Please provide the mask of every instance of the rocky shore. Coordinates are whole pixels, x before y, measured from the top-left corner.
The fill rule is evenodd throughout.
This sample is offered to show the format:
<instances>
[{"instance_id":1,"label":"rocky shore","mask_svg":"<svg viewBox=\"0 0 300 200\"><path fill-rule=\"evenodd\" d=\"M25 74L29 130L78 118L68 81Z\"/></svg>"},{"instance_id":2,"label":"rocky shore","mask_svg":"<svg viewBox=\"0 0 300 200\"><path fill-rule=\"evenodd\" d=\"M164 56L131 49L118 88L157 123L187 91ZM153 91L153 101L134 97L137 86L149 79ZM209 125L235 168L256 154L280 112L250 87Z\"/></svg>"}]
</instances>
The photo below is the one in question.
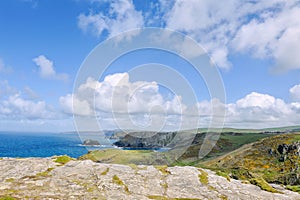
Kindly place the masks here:
<instances>
[{"instance_id":1,"label":"rocky shore","mask_svg":"<svg viewBox=\"0 0 300 200\"><path fill-rule=\"evenodd\" d=\"M272 185L280 193L273 193L265 191L254 185L245 183L238 180L228 179L217 175L213 172L208 170L189 166L181 167L152 166L138 165L128 165L106 164L93 162L89 160L70 160L66 158L53 157L51 158L26 158L22 159L10 158L5 158L0 160L0 199L8 198L23 199L139 199L174 199L178 198L195 199L287 199L300 199L300 194L285 189L281 186L277 185Z\"/></svg>"}]
</instances>

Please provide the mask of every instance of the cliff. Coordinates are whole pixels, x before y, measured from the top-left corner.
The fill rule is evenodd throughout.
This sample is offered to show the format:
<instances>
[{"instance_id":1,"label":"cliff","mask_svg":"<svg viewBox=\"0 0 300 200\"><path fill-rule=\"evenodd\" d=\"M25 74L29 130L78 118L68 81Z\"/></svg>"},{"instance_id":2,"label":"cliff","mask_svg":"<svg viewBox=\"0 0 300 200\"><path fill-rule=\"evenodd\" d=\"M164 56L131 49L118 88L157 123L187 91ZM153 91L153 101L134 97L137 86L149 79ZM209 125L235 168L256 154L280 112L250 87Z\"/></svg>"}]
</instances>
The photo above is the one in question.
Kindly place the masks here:
<instances>
[{"instance_id":1,"label":"cliff","mask_svg":"<svg viewBox=\"0 0 300 200\"><path fill-rule=\"evenodd\" d=\"M246 184L241 181L222 177L209 170L188 166L183 167L175 166L177 167L134 165L122 165L97 163L90 160L75 160L63 155L63 157L41 158L11 159L0 159L0 199L10 198L23 199L174 199L178 198L185 199L269 199L300 199L300 194L285 189L281 186L277 185L272 185L277 191L277 193L267 192L252 184Z\"/></svg>"},{"instance_id":2,"label":"cliff","mask_svg":"<svg viewBox=\"0 0 300 200\"><path fill-rule=\"evenodd\" d=\"M170 146L172 141L176 134L175 132L161 132L157 133L153 132L132 132L122 137L118 141L113 144L119 147L123 147L142 148L158 148L163 147Z\"/></svg>"}]
</instances>

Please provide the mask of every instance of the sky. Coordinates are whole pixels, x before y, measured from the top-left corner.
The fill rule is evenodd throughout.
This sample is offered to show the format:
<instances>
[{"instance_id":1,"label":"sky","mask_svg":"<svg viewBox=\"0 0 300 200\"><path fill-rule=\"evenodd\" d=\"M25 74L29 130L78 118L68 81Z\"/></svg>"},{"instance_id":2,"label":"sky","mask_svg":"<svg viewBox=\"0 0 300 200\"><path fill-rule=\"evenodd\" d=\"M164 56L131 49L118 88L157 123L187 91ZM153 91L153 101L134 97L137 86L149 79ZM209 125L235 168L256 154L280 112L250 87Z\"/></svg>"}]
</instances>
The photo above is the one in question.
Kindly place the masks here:
<instances>
[{"instance_id":1,"label":"sky","mask_svg":"<svg viewBox=\"0 0 300 200\"><path fill-rule=\"evenodd\" d=\"M142 129L169 130L181 128L204 127L210 126L214 114L223 115L220 123L226 127L247 128L258 128L300 125L300 32L300 0L249 1L229 0L225 2L213 0L157 0L151 1L127 0L3 0L0 3L0 131L21 131L54 132L95 129ZM157 44L177 50L178 54L158 49L142 49L121 55L99 76L86 77L79 85L75 84L81 69L91 53L106 41L114 41L118 48L135 40L142 31L124 37L124 31L144 29L148 27L164 29L184 36L182 40L172 41L172 37L160 38ZM223 83L219 88L224 98L212 95L207 81L193 67L189 59L178 56L180 52L187 56L194 53L192 42L197 43L205 53L201 56L209 58L203 68L210 70L211 64L217 72L210 77L213 81ZM109 52L104 50L98 57L99 64ZM99 126L95 127L89 124L93 117ZM192 95L187 93L192 90Z\"/></svg>"}]
</instances>

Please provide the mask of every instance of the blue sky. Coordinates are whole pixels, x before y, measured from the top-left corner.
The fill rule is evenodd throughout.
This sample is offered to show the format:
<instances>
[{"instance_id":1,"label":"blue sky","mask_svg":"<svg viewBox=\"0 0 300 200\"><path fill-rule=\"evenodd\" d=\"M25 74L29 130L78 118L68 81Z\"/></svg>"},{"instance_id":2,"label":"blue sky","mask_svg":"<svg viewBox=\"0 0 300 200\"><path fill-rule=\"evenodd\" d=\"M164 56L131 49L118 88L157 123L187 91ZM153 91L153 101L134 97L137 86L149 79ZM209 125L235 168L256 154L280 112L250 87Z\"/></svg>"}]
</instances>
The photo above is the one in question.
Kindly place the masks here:
<instances>
[{"instance_id":1,"label":"blue sky","mask_svg":"<svg viewBox=\"0 0 300 200\"><path fill-rule=\"evenodd\" d=\"M89 119L90 100L82 99L82 94L73 93L74 82L79 69L83 61L98 44L122 32L138 28L153 27L166 28L185 34L201 45L216 64L224 84L227 102L217 102L223 105L226 111L225 126L249 128L259 128L273 126L298 125L300 118L300 59L298 55L300 51L300 8L299 1L276 0L271 2L229 0L225 5L216 0L210 1L192 0L188 1L178 0L133 1L127 0L64 0L60 1L42 0L2 0L0 6L0 130L57 131L74 130L73 114ZM144 125L149 123L147 106L161 106L169 118L166 120L169 128L175 123L167 120L173 116L190 115L187 100L165 88L142 77L135 78L128 72L141 64L158 63L171 67L188 80L196 92L198 109L201 126L205 126L210 114L211 98L203 80L195 74L188 62L175 55L161 51L149 49L130 53L116 60L101 78L85 83L86 89L98 84L98 90L93 92L100 96L95 105L104 129L119 128L114 122L114 117L121 121L127 121L121 116L111 116L103 98L111 99L110 92L102 85L116 86L124 99L128 91L121 90L123 86L133 90L140 84L149 85L133 97L141 99L131 108L130 116L139 123ZM84 112L77 113L71 108L72 101L77 103ZM113 82L128 76L129 80L123 85L114 85ZM176 113L177 103L181 105L180 114ZM159 120L162 116L158 113L155 113Z\"/></svg>"}]
</instances>

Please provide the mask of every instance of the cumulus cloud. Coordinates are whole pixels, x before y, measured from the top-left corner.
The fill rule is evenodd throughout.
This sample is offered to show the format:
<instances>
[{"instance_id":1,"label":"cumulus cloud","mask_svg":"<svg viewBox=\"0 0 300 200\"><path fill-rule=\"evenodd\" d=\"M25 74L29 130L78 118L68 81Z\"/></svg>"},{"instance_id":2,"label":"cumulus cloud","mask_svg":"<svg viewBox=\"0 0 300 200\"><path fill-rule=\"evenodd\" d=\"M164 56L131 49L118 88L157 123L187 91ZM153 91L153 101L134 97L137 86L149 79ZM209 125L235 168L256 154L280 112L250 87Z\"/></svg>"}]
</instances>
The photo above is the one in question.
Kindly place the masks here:
<instances>
[{"instance_id":1,"label":"cumulus cloud","mask_svg":"<svg viewBox=\"0 0 300 200\"><path fill-rule=\"evenodd\" d=\"M285 102L281 99L276 99L275 97L265 94L261 94L253 92L253 93L247 95L241 99L236 102L232 103L226 105L226 110L227 114L225 119L225 123L227 127L250 128L262 128L284 126L297 125L298 121L300 117L299 113L295 111L292 107L292 105ZM250 100L249 103L246 101Z\"/></svg>"},{"instance_id":2,"label":"cumulus cloud","mask_svg":"<svg viewBox=\"0 0 300 200\"><path fill-rule=\"evenodd\" d=\"M285 1L281 0L271 1L253 1L243 2L236 0L230 0L225 3L221 3L215 0L211 1L202 1L192 0L188 1L180 0L176 0L171 9L165 12L165 19L167 27L184 32L190 35L194 38L206 48L216 63L221 67L227 68L231 65L228 59L228 55L234 50L237 52L249 52L255 57L275 59L277 70L286 70L300 68L300 63L297 57L289 50L294 49L299 49L299 32L300 24L298 18L300 8L296 1Z\"/></svg>"},{"instance_id":3,"label":"cumulus cloud","mask_svg":"<svg viewBox=\"0 0 300 200\"><path fill-rule=\"evenodd\" d=\"M164 125L169 130L179 128L196 128L191 126L197 125L205 127L209 126L213 117L220 122L215 124L222 124L222 120L225 120L225 126L238 127L247 128L245 127L260 128L274 126L297 125L300 119L300 100L288 103L281 99L270 95L253 92L240 99L235 102L226 104L217 99L207 100L199 102L194 105L184 105L182 97L174 95L172 99L165 99L160 92L158 83L141 81L131 82L128 73L117 73L105 77L101 82L90 78L78 88L75 94L70 94L60 97L60 104L65 113L89 117L96 117L106 124L107 128L118 128L118 126L126 127L127 129L140 127L144 127L150 124L156 127ZM299 90L300 86L296 86L290 89L291 94L299 94ZM221 118L224 111L227 113L225 119Z\"/></svg>"},{"instance_id":4,"label":"cumulus cloud","mask_svg":"<svg viewBox=\"0 0 300 200\"><path fill-rule=\"evenodd\" d=\"M79 87L76 94L70 94L60 98L60 102L65 111L69 113L73 112L76 114L87 115L91 114L91 110L106 112L123 113L141 113L160 112L164 112L176 114L176 113L180 114L182 112L181 103L181 97L176 96L172 99L168 101L164 100L163 96L159 92L159 85L155 82L146 82L142 81L130 82L128 73L118 73L106 76L102 82L100 82L92 78L88 78L86 82ZM72 106L74 110L72 112Z\"/></svg>"},{"instance_id":5,"label":"cumulus cloud","mask_svg":"<svg viewBox=\"0 0 300 200\"><path fill-rule=\"evenodd\" d=\"M144 26L144 19L141 12L137 11L132 1L130 0L114 0L109 3L109 13L97 12L90 12L89 14L85 14L81 13L78 17L78 24L79 28L85 32L90 31L96 36L100 36L104 30L108 32L109 36L114 36L124 31L127 31L132 29L139 28Z\"/></svg>"},{"instance_id":6,"label":"cumulus cloud","mask_svg":"<svg viewBox=\"0 0 300 200\"><path fill-rule=\"evenodd\" d=\"M256 57L263 58L271 58L275 59L277 71L287 71L287 70L300 68L300 60L296 53L300 50L300 41L299 37L300 29L300 23L298 19L300 16L300 9L299 5L290 3L294 1L287 1L275 10L262 13L258 19L254 18L249 23L242 25L233 40L233 46L235 50L249 52ZM257 35L260 37L253 37Z\"/></svg>"},{"instance_id":7,"label":"cumulus cloud","mask_svg":"<svg viewBox=\"0 0 300 200\"><path fill-rule=\"evenodd\" d=\"M62 80L66 81L68 79L68 75L63 73L57 73L55 70L54 66L53 61L49 60L46 56L42 55L39 56L33 59L33 62L38 66L39 72L40 77L47 79L53 79Z\"/></svg>"},{"instance_id":8,"label":"cumulus cloud","mask_svg":"<svg viewBox=\"0 0 300 200\"><path fill-rule=\"evenodd\" d=\"M121 124L124 127L131 128L133 123L138 127L143 127L147 124L151 124L151 127L155 126L156 127L161 126L163 122L166 126L173 120L169 117L172 115L180 115L185 109L185 107L180 96L175 95L171 98L165 99L159 91L159 87L158 83L154 82L137 81L133 82L130 81L128 73L118 73L116 74L108 75L101 82L92 78L88 78L85 83L81 85L75 93L60 97L60 103L63 111L70 114L88 117L95 115L107 123Z\"/></svg>"},{"instance_id":9,"label":"cumulus cloud","mask_svg":"<svg viewBox=\"0 0 300 200\"><path fill-rule=\"evenodd\" d=\"M0 81L0 118L7 120L29 120L52 119L57 119L60 114L56 111L49 105L44 101L39 101L32 99L24 97L21 92L9 85L8 81ZM30 89L32 93L33 92L28 86L26 90ZM25 90L26 97L28 95Z\"/></svg>"},{"instance_id":10,"label":"cumulus cloud","mask_svg":"<svg viewBox=\"0 0 300 200\"><path fill-rule=\"evenodd\" d=\"M251 1L228 0L222 3L216 0L207 1L191 0L172 0L168 1L164 0L160 0L156 3L153 3L149 6L152 10L137 11L132 1L128 0L116 0L111 2L105 1L109 7L109 12L100 12L94 11L87 14L80 14L78 18L78 27L84 31L91 31L98 36L107 31L110 36L134 28L141 28L146 24L153 26L164 27L183 32L189 35L202 45L208 52L214 61L219 67L227 69L232 66L228 57L237 53L248 53L256 58L269 59L273 59L275 63L274 69L277 73L300 68L300 59L297 53L300 49L300 41L299 37L300 29L299 15L300 11L300 6L297 0Z\"/></svg>"},{"instance_id":11,"label":"cumulus cloud","mask_svg":"<svg viewBox=\"0 0 300 200\"><path fill-rule=\"evenodd\" d=\"M290 91L290 95L294 101L300 101L300 84L298 85L296 85L291 88L290 87L289 93Z\"/></svg>"}]
</instances>

